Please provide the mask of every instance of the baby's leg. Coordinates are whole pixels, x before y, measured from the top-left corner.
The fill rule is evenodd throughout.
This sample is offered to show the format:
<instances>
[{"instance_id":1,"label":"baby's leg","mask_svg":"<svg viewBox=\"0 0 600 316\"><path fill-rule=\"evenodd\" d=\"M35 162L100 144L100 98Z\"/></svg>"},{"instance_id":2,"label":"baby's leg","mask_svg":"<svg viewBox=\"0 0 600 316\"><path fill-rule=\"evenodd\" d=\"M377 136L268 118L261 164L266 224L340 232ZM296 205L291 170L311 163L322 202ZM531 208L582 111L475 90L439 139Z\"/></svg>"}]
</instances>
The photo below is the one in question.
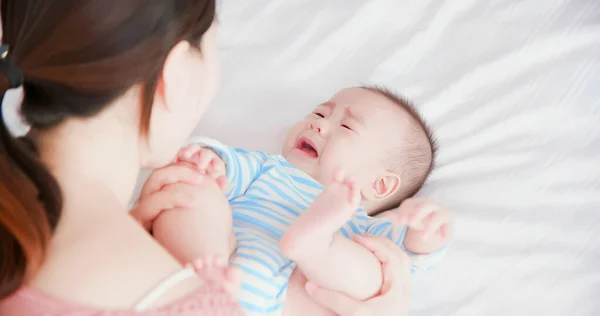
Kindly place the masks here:
<instances>
[{"instance_id":1,"label":"baby's leg","mask_svg":"<svg viewBox=\"0 0 600 316\"><path fill-rule=\"evenodd\" d=\"M290 277L287 290L285 296L283 307L283 316L304 316L308 315L313 316L335 316L338 315L334 313L327 308L321 305L309 296L305 288L307 282L307 278L300 269L295 269Z\"/></svg>"},{"instance_id":2,"label":"baby's leg","mask_svg":"<svg viewBox=\"0 0 600 316\"><path fill-rule=\"evenodd\" d=\"M341 292L357 299L367 299L377 294L382 284L382 268L380 263L373 254L366 249L350 240L336 233L349 219L358 207L360 200L360 196L353 183L346 181L336 181L322 192L313 203L290 227L281 239L280 246L282 253L291 260L295 261L309 280L325 288Z\"/></svg>"},{"instance_id":3,"label":"baby's leg","mask_svg":"<svg viewBox=\"0 0 600 316\"><path fill-rule=\"evenodd\" d=\"M155 239L183 264L191 262L209 256L216 256L228 259L235 246L235 240L232 227L232 210L220 187L213 181L204 181L203 183L193 188L197 203L196 209L175 209L164 211L153 223L153 234Z\"/></svg>"}]
</instances>

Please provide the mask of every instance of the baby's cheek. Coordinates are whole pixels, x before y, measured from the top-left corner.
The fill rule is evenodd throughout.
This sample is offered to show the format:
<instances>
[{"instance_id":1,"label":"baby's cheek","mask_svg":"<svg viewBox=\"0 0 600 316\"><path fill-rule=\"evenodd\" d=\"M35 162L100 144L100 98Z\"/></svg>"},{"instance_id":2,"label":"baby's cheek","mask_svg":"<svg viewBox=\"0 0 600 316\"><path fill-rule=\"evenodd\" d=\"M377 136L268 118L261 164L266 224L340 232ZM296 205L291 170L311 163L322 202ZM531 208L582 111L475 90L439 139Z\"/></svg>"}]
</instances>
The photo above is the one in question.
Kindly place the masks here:
<instances>
[{"instance_id":1,"label":"baby's cheek","mask_svg":"<svg viewBox=\"0 0 600 316\"><path fill-rule=\"evenodd\" d=\"M301 121L296 123L289 129L286 139L286 141L293 141L298 138L299 135L302 131L303 130L306 123L305 123Z\"/></svg>"},{"instance_id":2,"label":"baby's cheek","mask_svg":"<svg viewBox=\"0 0 600 316\"><path fill-rule=\"evenodd\" d=\"M370 153L365 150L360 150L362 151L353 152L350 157L352 157L346 161L348 171L355 179L357 181L361 182L371 178L374 172L374 168L373 157L371 157Z\"/></svg>"},{"instance_id":3,"label":"baby's cheek","mask_svg":"<svg viewBox=\"0 0 600 316\"><path fill-rule=\"evenodd\" d=\"M325 174L326 173L328 177L330 176L332 177L335 172L339 170L352 177L355 168L352 161L352 156L351 156L344 152L326 152L324 156L320 160L321 173Z\"/></svg>"}]
</instances>

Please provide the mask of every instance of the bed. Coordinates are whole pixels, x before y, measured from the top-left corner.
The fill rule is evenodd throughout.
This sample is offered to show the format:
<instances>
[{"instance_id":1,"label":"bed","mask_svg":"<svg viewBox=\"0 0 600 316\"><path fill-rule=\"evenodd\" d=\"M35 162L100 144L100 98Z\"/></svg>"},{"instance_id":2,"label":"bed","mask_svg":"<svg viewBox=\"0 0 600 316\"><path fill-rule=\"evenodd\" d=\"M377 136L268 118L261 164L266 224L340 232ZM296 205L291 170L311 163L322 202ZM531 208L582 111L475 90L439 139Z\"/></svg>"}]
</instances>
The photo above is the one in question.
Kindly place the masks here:
<instances>
[{"instance_id":1,"label":"bed","mask_svg":"<svg viewBox=\"0 0 600 316\"><path fill-rule=\"evenodd\" d=\"M470 315L600 315L600 189L600 2L596 0L510 0L476 1L463 0L379 1L345 0L328 1L308 0L231 0L219 2L219 42L223 72L221 92L194 134L214 137L229 144L277 153L288 126L340 88L362 84L384 84L414 101L435 130L441 147L436 171L420 194L444 205L455 212L457 228L450 254L437 269L415 275L411 316ZM17 129L16 119L8 109L6 115Z\"/></svg>"}]
</instances>

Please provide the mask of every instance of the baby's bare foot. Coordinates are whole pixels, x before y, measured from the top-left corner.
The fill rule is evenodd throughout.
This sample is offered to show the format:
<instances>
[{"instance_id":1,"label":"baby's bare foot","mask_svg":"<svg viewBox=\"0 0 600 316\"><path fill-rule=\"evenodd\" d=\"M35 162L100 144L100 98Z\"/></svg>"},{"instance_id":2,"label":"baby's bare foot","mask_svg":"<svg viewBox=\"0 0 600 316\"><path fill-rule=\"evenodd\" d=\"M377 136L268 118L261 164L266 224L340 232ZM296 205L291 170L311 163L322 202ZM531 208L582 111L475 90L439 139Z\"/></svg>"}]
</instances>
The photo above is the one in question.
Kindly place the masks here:
<instances>
[{"instance_id":1,"label":"baby's bare foot","mask_svg":"<svg viewBox=\"0 0 600 316\"><path fill-rule=\"evenodd\" d=\"M240 273L236 268L230 267L226 258L209 256L195 261L189 264L196 272L198 276L211 286L221 287L231 295L236 298L239 296L240 282Z\"/></svg>"},{"instance_id":2,"label":"baby's bare foot","mask_svg":"<svg viewBox=\"0 0 600 316\"><path fill-rule=\"evenodd\" d=\"M296 261L309 256L313 253L322 250L326 250L333 238L333 236L352 216L355 211L360 205L361 198L359 190L355 182L347 178L339 171L335 176L332 183L326 186L322 193L313 202L288 229L282 237L280 241L280 249L286 258Z\"/></svg>"}]
</instances>

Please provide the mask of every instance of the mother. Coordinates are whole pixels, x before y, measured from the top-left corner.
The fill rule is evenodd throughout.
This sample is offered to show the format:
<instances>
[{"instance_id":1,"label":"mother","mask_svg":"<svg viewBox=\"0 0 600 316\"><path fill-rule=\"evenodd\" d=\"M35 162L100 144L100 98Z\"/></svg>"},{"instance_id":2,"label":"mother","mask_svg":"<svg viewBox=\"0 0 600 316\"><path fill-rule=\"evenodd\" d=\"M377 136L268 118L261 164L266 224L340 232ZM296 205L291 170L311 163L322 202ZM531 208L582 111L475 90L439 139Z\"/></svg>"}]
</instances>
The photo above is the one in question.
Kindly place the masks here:
<instances>
[{"instance_id":1,"label":"mother","mask_svg":"<svg viewBox=\"0 0 600 316\"><path fill-rule=\"evenodd\" d=\"M219 71L216 48L215 1L209 0L2 0L3 42L9 46L8 54L0 63L0 93L23 84L24 92L21 114L35 132L29 139L14 139L0 119L0 300L0 315L33 315L45 313L88 315L110 310L119 315L127 315L136 310L165 315L236 314L237 305L219 281L219 270L202 273L183 267L160 246L126 211L141 167L154 168L167 164L193 129L217 91ZM383 259L387 280L382 296L361 304L319 289L310 288L316 299L345 316L360 312L404 314L407 295L396 282L394 271L408 271L401 254L393 254L382 240L367 240L361 242Z\"/></svg>"}]
</instances>

